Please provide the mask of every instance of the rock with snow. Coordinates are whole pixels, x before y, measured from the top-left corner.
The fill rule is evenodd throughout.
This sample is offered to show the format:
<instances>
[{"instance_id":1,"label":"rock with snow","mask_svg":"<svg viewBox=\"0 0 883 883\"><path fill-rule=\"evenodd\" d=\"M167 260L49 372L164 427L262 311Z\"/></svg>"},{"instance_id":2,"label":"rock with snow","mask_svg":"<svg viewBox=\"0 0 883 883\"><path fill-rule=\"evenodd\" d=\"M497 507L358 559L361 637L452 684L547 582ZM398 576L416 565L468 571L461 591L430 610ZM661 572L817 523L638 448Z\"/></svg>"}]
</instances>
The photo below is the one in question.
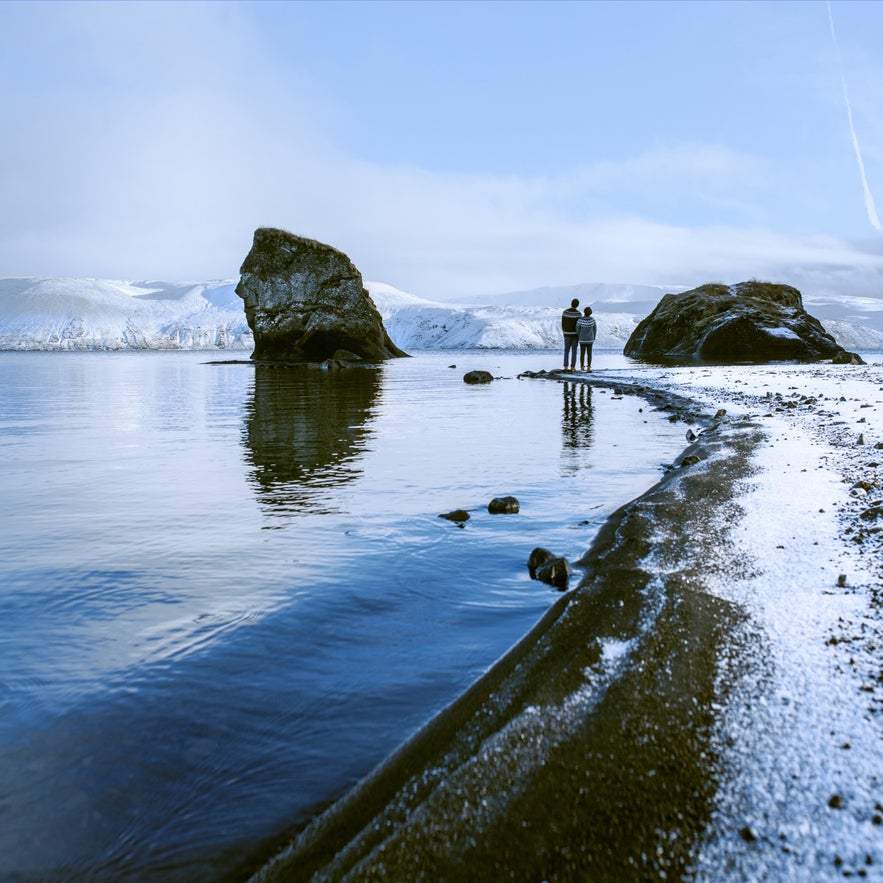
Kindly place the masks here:
<instances>
[{"instance_id":1,"label":"rock with snow","mask_svg":"<svg viewBox=\"0 0 883 883\"><path fill-rule=\"evenodd\" d=\"M255 337L255 349L252 358L260 361L319 362L332 358L337 350L346 350L371 363L406 355L393 343L370 296L364 287L361 274L347 256L333 247L276 228L260 228L255 231L252 247L241 268L241 277L235 291L244 301L246 317Z\"/></svg>"},{"instance_id":2,"label":"rock with snow","mask_svg":"<svg viewBox=\"0 0 883 883\"><path fill-rule=\"evenodd\" d=\"M650 315L640 322L626 344L624 352L628 356L646 361L673 364L715 363L719 364L760 363L789 360L814 361L833 358L845 351L817 320L804 310L800 291L788 285L750 281L731 286L707 284L686 292L666 295Z\"/></svg>"}]
</instances>

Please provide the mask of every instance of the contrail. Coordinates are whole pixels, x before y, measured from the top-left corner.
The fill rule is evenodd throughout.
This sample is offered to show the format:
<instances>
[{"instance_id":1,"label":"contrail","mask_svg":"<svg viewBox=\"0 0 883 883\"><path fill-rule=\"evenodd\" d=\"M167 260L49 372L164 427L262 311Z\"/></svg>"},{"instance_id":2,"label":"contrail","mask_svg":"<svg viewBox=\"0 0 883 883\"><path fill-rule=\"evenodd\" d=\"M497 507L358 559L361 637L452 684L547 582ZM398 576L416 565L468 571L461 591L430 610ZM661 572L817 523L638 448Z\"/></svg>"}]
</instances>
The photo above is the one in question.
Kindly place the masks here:
<instances>
[{"instance_id":1,"label":"contrail","mask_svg":"<svg viewBox=\"0 0 883 883\"><path fill-rule=\"evenodd\" d=\"M839 45L837 40L830 0L827 0L827 8L830 28L832 39L837 55L843 92L848 118L852 141L858 165L864 194L865 205L870 224L879 232L883 232L873 197L869 187L862 155L853 120L853 116L847 88Z\"/></svg>"}]
</instances>

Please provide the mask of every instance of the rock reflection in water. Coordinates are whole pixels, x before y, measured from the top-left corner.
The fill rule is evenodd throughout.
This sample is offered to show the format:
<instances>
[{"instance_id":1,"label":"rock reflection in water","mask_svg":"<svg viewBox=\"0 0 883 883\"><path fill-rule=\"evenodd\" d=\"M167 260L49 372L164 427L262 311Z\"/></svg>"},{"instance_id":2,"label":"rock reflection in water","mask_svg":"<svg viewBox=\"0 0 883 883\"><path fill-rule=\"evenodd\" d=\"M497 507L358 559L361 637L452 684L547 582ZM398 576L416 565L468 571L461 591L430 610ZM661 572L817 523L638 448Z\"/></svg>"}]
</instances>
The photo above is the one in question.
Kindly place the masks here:
<instances>
[{"instance_id":1,"label":"rock reflection in water","mask_svg":"<svg viewBox=\"0 0 883 883\"><path fill-rule=\"evenodd\" d=\"M562 382L563 395L562 437L564 452L574 470L591 463L578 456L579 450L591 447L594 441L594 433L592 395L592 388L586 383Z\"/></svg>"},{"instance_id":2,"label":"rock reflection in water","mask_svg":"<svg viewBox=\"0 0 883 883\"><path fill-rule=\"evenodd\" d=\"M340 511L334 503L332 490L360 476L357 464L380 388L380 368L366 367L329 371L302 366L282 367L256 366L253 394L248 404L244 430L245 460L252 468L249 475L259 501L270 514L284 516L303 514L325 514Z\"/></svg>"}]
</instances>

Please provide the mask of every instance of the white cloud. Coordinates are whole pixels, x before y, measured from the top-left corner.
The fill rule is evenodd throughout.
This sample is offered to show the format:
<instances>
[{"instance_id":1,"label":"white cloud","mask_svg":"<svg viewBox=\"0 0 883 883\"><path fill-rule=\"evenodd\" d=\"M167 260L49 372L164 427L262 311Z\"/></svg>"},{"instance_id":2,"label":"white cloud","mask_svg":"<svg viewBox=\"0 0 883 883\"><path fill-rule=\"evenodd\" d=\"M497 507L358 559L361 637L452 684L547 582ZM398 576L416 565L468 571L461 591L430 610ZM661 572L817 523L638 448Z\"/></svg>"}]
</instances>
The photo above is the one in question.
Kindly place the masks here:
<instances>
[{"instance_id":1,"label":"white cloud","mask_svg":"<svg viewBox=\"0 0 883 883\"><path fill-rule=\"evenodd\" d=\"M267 53L247 16L237 4L52 4L53 16L25 16L26 5L11 5L27 25L24 41L31 54L7 55L0 90L9 137L0 141L0 188L6 206L0 217L0 274L199 279L235 276L257 226L273 225L328 242L348 252L365 275L430 298L594 281L684 284L751 278L833 280L857 293L876 294L882 258L874 246L791 232L784 215L826 211L826 192L806 174L807 160L796 155L777 161L711 142L658 140L623 157L539 177L452 174L366 162L337 149L330 137L339 108L318 86ZM33 84L14 72L25 61L37 67ZM40 61L62 64L60 74L39 67ZM0 50L15 50L8 29ZM0 6L0 24L12 13Z\"/></svg>"}]
</instances>

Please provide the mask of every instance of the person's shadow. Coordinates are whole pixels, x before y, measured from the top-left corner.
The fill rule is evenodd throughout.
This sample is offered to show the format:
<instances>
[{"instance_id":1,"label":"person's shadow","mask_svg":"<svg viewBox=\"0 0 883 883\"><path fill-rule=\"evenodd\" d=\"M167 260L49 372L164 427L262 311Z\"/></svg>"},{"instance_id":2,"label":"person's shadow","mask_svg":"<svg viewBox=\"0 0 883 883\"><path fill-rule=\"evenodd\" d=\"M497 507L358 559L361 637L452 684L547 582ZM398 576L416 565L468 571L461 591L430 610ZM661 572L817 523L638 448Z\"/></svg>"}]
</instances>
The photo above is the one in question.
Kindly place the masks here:
<instances>
[{"instance_id":1,"label":"person's shadow","mask_svg":"<svg viewBox=\"0 0 883 883\"><path fill-rule=\"evenodd\" d=\"M358 465L373 408L381 387L380 368L362 367L328 371L304 367L270 367L257 365L255 371L253 395L247 405L243 431L244 457L250 468L248 476L259 502L268 514L284 517L336 511L332 499L339 486L361 475Z\"/></svg>"},{"instance_id":2,"label":"person's shadow","mask_svg":"<svg viewBox=\"0 0 883 883\"><path fill-rule=\"evenodd\" d=\"M582 449L591 447L594 440L592 389L588 384L564 381L562 385L563 389L563 403L562 436L564 451L573 461L574 468L579 468L580 459L576 454Z\"/></svg>"}]
</instances>

